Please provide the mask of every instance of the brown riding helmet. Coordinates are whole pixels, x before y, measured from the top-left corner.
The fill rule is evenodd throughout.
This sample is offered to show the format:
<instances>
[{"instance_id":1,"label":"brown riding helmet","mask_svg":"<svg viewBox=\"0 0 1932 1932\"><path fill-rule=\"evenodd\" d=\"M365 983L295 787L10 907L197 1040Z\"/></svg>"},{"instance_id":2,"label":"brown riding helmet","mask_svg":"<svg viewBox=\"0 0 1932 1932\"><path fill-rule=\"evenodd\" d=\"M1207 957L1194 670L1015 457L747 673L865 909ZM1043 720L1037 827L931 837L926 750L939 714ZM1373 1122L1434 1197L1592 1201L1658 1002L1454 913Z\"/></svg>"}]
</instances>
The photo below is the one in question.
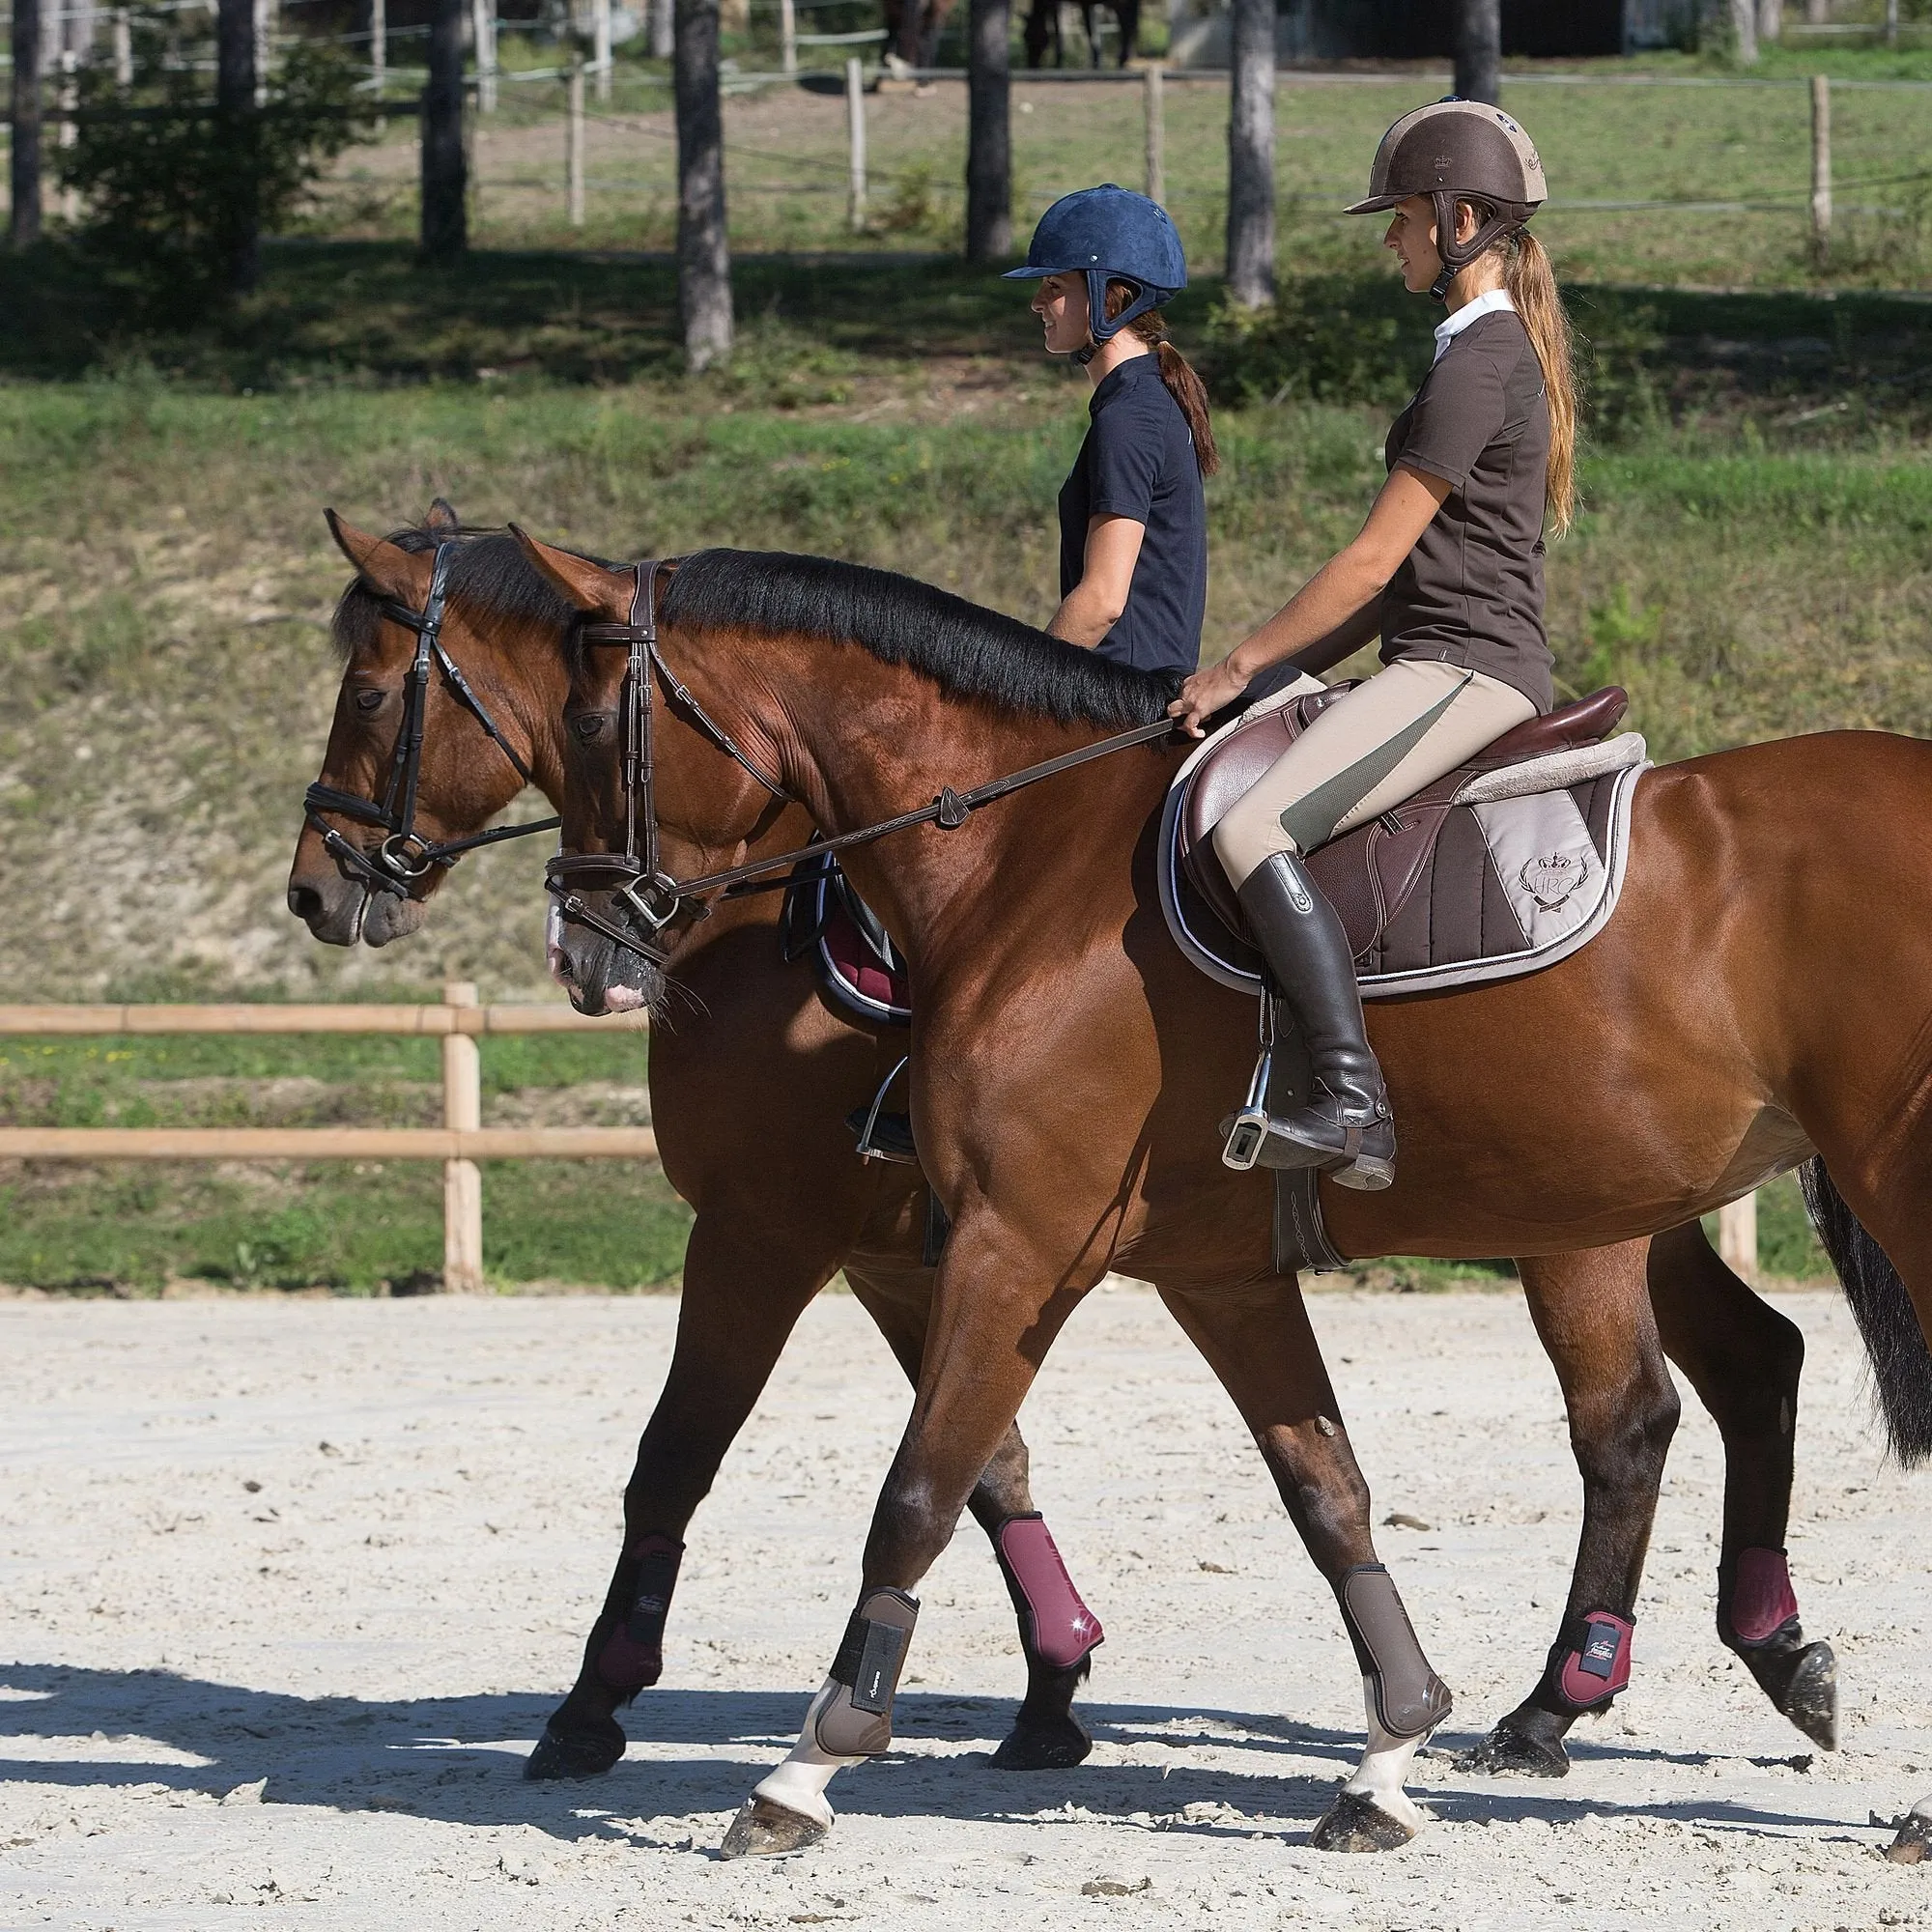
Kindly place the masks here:
<instances>
[{"instance_id":1,"label":"brown riding helmet","mask_svg":"<svg viewBox=\"0 0 1932 1932\"><path fill-rule=\"evenodd\" d=\"M1371 168L1370 194L1345 211L1350 213L1380 213L1414 195L1430 195L1435 208L1438 253L1444 267L1431 293L1441 300L1456 272L1524 225L1548 194L1542 164L1529 136L1512 117L1492 104L1452 97L1406 113L1385 132ZM1460 199L1475 204L1480 217L1475 235L1465 244L1456 242L1455 204Z\"/></svg>"}]
</instances>

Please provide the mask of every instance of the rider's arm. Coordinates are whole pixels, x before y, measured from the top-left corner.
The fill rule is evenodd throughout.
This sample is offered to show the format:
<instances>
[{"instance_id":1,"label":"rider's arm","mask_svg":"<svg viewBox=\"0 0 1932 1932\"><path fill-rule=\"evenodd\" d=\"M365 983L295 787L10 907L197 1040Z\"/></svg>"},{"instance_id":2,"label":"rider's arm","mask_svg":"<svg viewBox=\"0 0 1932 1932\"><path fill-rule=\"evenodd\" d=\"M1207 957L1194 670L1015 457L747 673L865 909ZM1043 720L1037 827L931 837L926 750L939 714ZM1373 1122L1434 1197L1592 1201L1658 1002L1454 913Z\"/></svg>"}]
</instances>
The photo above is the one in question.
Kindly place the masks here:
<instances>
[{"instance_id":1,"label":"rider's arm","mask_svg":"<svg viewBox=\"0 0 1932 1932\"><path fill-rule=\"evenodd\" d=\"M1082 578L1063 602L1047 628L1051 636L1092 649L1104 639L1125 611L1146 529L1146 524L1118 515L1098 515L1090 519L1084 550Z\"/></svg>"},{"instance_id":2,"label":"rider's arm","mask_svg":"<svg viewBox=\"0 0 1932 1932\"><path fill-rule=\"evenodd\" d=\"M1238 645L1229 658L1230 668L1244 681L1284 658L1295 655L1299 668L1313 675L1343 660L1374 632L1355 633L1351 626L1378 619L1380 595L1450 493L1451 482L1398 463L1386 480L1359 535L1326 563L1278 613Z\"/></svg>"},{"instance_id":3,"label":"rider's arm","mask_svg":"<svg viewBox=\"0 0 1932 1932\"><path fill-rule=\"evenodd\" d=\"M1388 476L1359 535L1326 563L1276 615L1264 624L1221 663L1191 677L1170 710L1186 731L1199 736L1202 721L1235 699L1257 674L1286 658L1293 658L1298 668L1312 675L1343 661L1375 635L1379 622L1382 592L1448 496L1451 482L1399 463Z\"/></svg>"}]
</instances>

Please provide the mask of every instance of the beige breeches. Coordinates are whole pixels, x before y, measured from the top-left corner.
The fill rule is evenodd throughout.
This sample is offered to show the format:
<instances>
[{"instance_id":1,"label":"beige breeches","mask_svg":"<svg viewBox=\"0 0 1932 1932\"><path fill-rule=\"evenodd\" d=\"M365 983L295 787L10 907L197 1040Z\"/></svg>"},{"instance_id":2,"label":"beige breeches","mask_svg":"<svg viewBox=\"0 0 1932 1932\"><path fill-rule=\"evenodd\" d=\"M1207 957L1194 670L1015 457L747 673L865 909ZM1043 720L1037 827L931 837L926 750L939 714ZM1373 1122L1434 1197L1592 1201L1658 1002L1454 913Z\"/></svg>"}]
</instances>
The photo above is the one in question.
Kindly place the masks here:
<instances>
[{"instance_id":1,"label":"beige breeches","mask_svg":"<svg viewBox=\"0 0 1932 1932\"><path fill-rule=\"evenodd\" d=\"M1273 854L1310 850L1393 808L1474 756L1496 739L1537 714L1529 697L1487 674L1431 660L1402 659L1330 704L1221 819L1212 835L1217 857L1236 890Z\"/></svg>"}]
</instances>

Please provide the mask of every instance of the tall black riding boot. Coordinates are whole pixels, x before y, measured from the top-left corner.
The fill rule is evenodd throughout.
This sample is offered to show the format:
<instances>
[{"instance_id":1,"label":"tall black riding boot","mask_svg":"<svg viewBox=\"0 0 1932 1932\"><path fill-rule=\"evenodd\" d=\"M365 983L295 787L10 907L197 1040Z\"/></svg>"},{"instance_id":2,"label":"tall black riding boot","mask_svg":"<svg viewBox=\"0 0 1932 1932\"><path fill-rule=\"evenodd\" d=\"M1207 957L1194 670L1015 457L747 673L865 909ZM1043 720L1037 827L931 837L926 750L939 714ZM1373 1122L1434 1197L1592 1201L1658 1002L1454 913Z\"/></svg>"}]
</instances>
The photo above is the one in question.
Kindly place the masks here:
<instances>
[{"instance_id":1,"label":"tall black riding boot","mask_svg":"<svg viewBox=\"0 0 1932 1932\"><path fill-rule=\"evenodd\" d=\"M1265 1137L1246 1161L1229 1157L1229 1164L1321 1168L1342 1185L1363 1190L1384 1189L1393 1179L1396 1146L1392 1118L1379 1066L1367 1041L1352 953L1340 919L1294 854L1274 854L1240 886L1238 895L1250 931L1308 1048L1313 1074L1309 1102L1291 1117L1267 1116ZM1239 1128L1228 1144L1233 1155Z\"/></svg>"}]
</instances>

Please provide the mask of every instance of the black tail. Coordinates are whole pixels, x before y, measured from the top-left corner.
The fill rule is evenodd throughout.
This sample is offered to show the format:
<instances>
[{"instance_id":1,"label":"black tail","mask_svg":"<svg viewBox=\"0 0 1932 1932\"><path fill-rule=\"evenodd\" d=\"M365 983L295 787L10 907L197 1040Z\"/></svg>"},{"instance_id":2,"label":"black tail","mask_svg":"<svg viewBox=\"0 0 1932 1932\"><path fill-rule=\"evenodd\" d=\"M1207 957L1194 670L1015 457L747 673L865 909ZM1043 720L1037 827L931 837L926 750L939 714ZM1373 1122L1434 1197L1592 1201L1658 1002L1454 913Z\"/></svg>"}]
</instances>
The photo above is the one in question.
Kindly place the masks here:
<instances>
[{"instance_id":1,"label":"black tail","mask_svg":"<svg viewBox=\"0 0 1932 1932\"><path fill-rule=\"evenodd\" d=\"M1809 1215L1841 1283L1868 1355L1873 1385L1894 1456L1908 1468L1932 1458L1932 1354L1904 1284L1882 1248L1852 1212L1829 1176L1822 1158L1814 1156L1800 1169L1800 1181Z\"/></svg>"}]
</instances>

